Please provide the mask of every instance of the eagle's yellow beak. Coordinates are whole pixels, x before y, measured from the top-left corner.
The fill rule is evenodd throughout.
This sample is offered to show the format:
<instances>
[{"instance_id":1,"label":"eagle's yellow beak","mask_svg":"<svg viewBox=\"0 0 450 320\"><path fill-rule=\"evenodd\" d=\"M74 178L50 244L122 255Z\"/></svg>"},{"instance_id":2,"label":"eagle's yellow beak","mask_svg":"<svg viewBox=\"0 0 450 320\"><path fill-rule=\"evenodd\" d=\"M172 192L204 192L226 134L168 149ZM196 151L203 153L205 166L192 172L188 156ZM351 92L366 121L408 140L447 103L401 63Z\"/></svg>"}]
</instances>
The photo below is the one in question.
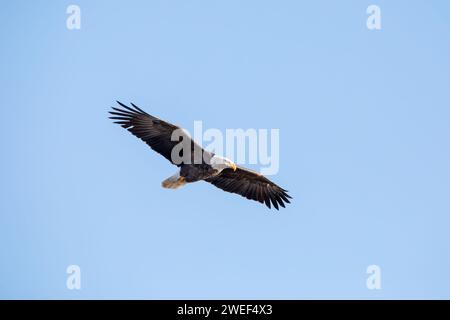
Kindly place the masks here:
<instances>
[{"instance_id":1,"label":"eagle's yellow beak","mask_svg":"<svg viewBox=\"0 0 450 320\"><path fill-rule=\"evenodd\" d=\"M233 170L234 171L238 170L237 169L237 168L236 164L232 163L231 166L231 167Z\"/></svg>"}]
</instances>

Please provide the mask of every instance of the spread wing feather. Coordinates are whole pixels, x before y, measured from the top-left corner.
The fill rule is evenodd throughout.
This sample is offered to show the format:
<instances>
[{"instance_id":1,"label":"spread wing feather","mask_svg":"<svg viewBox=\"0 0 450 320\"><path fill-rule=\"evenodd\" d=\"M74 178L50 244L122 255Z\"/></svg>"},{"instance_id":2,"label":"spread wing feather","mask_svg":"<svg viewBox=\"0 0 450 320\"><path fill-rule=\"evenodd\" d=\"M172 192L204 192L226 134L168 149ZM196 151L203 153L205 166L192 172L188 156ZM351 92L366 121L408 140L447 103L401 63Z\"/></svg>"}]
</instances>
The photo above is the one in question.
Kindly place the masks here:
<instances>
[{"instance_id":1,"label":"spread wing feather","mask_svg":"<svg viewBox=\"0 0 450 320\"><path fill-rule=\"evenodd\" d=\"M285 203L290 203L289 199L292 198L288 195L288 191L280 187L262 175L246 168L238 167L236 172L229 168L223 170L219 175L206 179L206 181L225 191L238 194L248 199L257 201L261 203L265 203L270 209L272 204L278 211L279 206L285 207Z\"/></svg>"},{"instance_id":2,"label":"spread wing feather","mask_svg":"<svg viewBox=\"0 0 450 320\"><path fill-rule=\"evenodd\" d=\"M111 114L110 118L137 137L144 141L148 146L174 164L180 166L180 163L174 163L172 160L172 149L179 143L183 141L191 144L191 159L192 161L195 153L194 149L199 148L203 154L207 153L210 158L213 155L202 149L197 143L196 143L179 127L150 115L132 103L131 102L132 107L127 106L118 101L117 102L120 106L120 108L112 107L113 111L108 112ZM178 140L173 141L172 133L177 129ZM180 156L183 157L182 150Z\"/></svg>"}]
</instances>

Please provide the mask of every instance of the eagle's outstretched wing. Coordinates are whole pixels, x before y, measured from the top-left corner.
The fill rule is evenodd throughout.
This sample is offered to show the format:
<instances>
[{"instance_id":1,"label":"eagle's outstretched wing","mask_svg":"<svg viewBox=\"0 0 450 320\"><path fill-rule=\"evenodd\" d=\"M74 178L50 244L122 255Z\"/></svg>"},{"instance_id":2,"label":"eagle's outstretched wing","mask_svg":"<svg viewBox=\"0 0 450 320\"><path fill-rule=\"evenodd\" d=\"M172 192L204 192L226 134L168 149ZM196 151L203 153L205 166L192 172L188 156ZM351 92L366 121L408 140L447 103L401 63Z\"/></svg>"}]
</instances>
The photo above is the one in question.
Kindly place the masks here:
<instances>
[{"instance_id":1,"label":"eagle's outstretched wing","mask_svg":"<svg viewBox=\"0 0 450 320\"><path fill-rule=\"evenodd\" d=\"M278 210L279 206L285 207L284 202L290 203L288 198L292 198L287 194L287 190L280 187L262 175L246 168L238 167L236 172L229 168L225 169L218 175L204 180L225 191L238 194L246 198L264 203L270 208L272 204Z\"/></svg>"},{"instance_id":2,"label":"eagle's outstretched wing","mask_svg":"<svg viewBox=\"0 0 450 320\"><path fill-rule=\"evenodd\" d=\"M188 143L191 145L191 163L194 163L194 156L199 149L202 155L207 152L191 139L187 133L179 127L169 123L150 115L132 103L131 104L133 108L127 106L118 101L116 102L123 108L111 108L115 111L108 112L111 114L110 119L113 119L118 124L129 131L134 135L142 140L154 150L176 165L182 165L179 163L175 163L172 158L172 151L175 146L183 140L183 144ZM177 129L176 139L174 139L173 134ZM184 156L183 155L181 150L180 157ZM208 154L207 156L212 156L212 154Z\"/></svg>"}]
</instances>

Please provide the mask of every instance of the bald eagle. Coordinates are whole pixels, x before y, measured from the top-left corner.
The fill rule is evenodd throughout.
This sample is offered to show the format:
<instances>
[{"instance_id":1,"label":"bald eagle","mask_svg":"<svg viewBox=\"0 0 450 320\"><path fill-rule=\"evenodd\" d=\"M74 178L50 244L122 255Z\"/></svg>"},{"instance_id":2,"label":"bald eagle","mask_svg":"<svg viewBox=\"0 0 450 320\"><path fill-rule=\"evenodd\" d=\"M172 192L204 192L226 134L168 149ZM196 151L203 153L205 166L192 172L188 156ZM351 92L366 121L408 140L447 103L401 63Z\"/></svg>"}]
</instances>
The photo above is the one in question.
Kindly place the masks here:
<instances>
[{"instance_id":1,"label":"bald eagle","mask_svg":"<svg viewBox=\"0 0 450 320\"><path fill-rule=\"evenodd\" d=\"M162 182L162 187L166 188L175 189L187 184L202 180L207 182L225 191L238 194L248 199L264 203L269 208L274 207L278 210L280 206L285 207L285 202L290 204L288 192L257 172L238 166L230 160L203 149L185 133L183 133L175 140L173 133L177 131L185 132L181 128L150 115L132 103L130 108L118 101L119 107L112 107L110 119L121 126L146 143L149 147L163 156L173 164L179 167L177 173ZM171 152L179 142L188 142L191 148L191 161L175 162ZM202 156L200 161L195 162L193 156L199 152Z\"/></svg>"}]
</instances>

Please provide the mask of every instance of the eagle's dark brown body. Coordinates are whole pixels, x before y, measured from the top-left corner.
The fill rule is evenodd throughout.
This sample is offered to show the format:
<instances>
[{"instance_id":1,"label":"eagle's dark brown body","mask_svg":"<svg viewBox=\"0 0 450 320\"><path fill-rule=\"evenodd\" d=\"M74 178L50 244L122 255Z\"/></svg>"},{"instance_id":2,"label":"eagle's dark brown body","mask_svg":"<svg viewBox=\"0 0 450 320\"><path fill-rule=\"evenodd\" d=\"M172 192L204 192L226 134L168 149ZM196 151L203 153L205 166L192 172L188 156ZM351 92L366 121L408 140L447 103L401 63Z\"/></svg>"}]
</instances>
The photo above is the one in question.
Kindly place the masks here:
<instances>
[{"instance_id":1,"label":"eagle's dark brown body","mask_svg":"<svg viewBox=\"0 0 450 320\"><path fill-rule=\"evenodd\" d=\"M185 164L180 167L180 176L184 178L185 181L189 183L207 179L212 177L218 174L218 170L214 169L210 165L206 164L197 164L199 165L191 164Z\"/></svg>"}]
</instances>

